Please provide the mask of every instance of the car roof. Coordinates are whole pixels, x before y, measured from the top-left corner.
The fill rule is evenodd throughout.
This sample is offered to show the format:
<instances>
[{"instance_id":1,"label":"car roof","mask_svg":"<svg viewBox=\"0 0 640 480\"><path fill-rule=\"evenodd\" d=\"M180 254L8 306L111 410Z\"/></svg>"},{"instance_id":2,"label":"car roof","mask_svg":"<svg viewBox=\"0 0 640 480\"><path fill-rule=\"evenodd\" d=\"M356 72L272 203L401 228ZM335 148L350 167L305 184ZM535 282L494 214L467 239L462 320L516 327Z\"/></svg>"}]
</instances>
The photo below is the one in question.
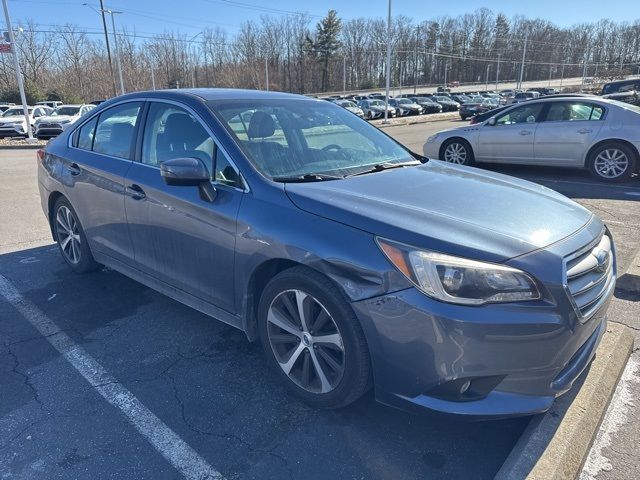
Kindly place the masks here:
<instances>
[{"instance_id":1,"label":"car roof","mask_svg":"<svg viewBox=\"0 0 640 480\"><path fill-rule=\"evenodd\" d=\"M129 94L119 97L115 97L119 100L127 98L156 97L197 97L205 101L228 100L247 100L270 99L279 99L318 100L307 96L280 92L245 89L221 88L190 88L188 89L170 89L150 91L142 91Z\"/></svg>"}]
</instances>

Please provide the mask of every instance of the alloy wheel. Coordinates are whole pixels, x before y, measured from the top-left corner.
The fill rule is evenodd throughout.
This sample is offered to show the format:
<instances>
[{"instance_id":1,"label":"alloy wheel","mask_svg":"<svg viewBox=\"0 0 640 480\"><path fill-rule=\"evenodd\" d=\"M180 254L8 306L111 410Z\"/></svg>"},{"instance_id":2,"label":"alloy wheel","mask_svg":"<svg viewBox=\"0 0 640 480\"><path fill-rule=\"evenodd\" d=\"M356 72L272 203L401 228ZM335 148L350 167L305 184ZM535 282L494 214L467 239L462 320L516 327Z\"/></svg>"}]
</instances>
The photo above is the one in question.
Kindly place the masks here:
<instances>
[{"instance_id":1,"label":"alloy wheel","mask_svg":"<svg viewBox=\"0 0 640 480\"><path fill-rule=\"evenodd\" d=\"M345 356L343 340L336 323L324 306L314 297L300 290L287 290L278 294L270 304L267 316L267 333L270 346L281 369L295 384L309 392L325 394L335 389L343 376L345 368Z\"/></svg>"},{"instance_id":2,"label":"alloy wheel","mask_svg":"<svg viewBox=\"0 0 640 480\"><path fill-rule=\"evenodd\" d=\"M56 229L58 241L63 254L69 262L75 265L79 263L81 259L81 240L79 226L75 216L67 206L63 205L58 208L56 216L57 229Z\"/></svg>"},{"instance_id":3,"label":"alloy wheel","mask_svg":"<svg viewBox=\"0 0 640 480\"><path fill-rule=\"evenodd\" d=\"M598 175L604 178L613 179L620 177L629 167L629 160L626 154L621 150L612 146L600 152L597 156L594 163L594 168Z\"/></svg>"},{"instance_id":4,"label":"alloy wheel","mask_svg":"<svg viewBox=\"0 0 640 480\"><path fill-rule=\"evenodd\" d=\"M458 142L453 142L448 145L445 149L444 154L444 160L451 163L461 164L465 164L467 160L467 150L464 145Z\"/></svg>"}]
</instances>

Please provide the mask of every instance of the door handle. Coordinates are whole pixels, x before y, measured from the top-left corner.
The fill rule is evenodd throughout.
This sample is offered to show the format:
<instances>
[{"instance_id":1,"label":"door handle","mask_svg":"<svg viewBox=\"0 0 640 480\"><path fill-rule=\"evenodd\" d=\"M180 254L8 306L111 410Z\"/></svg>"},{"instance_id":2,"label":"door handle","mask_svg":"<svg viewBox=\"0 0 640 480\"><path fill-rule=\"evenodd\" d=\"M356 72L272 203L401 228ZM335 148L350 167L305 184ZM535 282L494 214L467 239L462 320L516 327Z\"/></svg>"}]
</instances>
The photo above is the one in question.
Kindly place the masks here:
<instances>
[{"instance_id":1,"label":"door handle","mask_svg":"<svg viewBox=\"0 0 640 480\"><path fill-rule=\"evenodd\" d=\"M81 174L81 170L79 166L75 163L72 163L67 166L67 169L71 175L76 176L80 175Z\"/></svg>"},{"instance_id":2,"label":"door handle","mask_svg":"<svg viewBox=\"0 0 640 480\"><path fill-rule=\"evenodd\" d=\"M521 130L519 133L519 134L524 136L531 135L532 133L531 131L527 130Z\"/></svg>"},{"instance_id":3,"label":"door handle","mask_svg":"<svg viewBox=\"0 0 640 480\"><path fill-rule=\"evenodd\" d=\"M583 134L592 133L592 129L583 128L579 130L578 129L578 133Z\"/></svg>"},{"instance_id":4,"label":"door handle","mask_svg":"<svg viewBox=\"0 0 640 480\"><path fill-rule=\"evenodd\" d=\"M142 200L146 198L146 195L144 191L140 186L136 184L132 184L132 185L126 187L126 193L130 196L135 200Z\"/></svg>"}]
</instances>

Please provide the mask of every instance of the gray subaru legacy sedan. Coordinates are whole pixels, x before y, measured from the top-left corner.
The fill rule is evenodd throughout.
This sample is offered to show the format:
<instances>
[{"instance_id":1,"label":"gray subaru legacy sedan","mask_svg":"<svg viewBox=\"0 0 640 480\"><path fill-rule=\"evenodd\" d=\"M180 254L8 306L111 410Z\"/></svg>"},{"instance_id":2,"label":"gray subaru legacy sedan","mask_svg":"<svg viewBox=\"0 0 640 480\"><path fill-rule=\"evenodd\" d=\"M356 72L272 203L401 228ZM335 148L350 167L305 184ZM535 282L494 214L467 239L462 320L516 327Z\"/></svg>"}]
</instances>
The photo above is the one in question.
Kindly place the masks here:
<instances>
[{"instance_id":1,"label":"gray subaru legacy sedan","mask_svg":"<svg viewBox=\"0 0 640 480\"><path fill-rule=\"evenodd\" d=\"M616 263L613 239L601 220L583 207L547 188L503 175L424 158L403 147L376 128L333 103L290 94L224 89L198 89L132 93L103 103L38 152L39 187L44 211L68 267L81 274L105 265L206 314L244 331L249 340L260 340L272 370L290 390L315 407L340 407L351 403L372 387L379 402L408 410L429 410L490 418L547 411L556 397L569 389L592 359L606 326L606 312L615 285Z\"/></svg>"}]
</instances>

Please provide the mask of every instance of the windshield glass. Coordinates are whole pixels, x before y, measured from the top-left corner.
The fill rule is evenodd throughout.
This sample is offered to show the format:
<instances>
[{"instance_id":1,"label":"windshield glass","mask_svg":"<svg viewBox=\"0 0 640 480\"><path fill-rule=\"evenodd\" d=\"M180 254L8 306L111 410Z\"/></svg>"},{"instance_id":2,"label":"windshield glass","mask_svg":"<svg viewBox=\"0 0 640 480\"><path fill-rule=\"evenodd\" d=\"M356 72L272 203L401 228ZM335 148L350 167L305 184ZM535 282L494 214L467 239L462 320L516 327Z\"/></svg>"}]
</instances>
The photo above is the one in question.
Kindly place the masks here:
<instances>
[{"instance_id":1,"label":"windshield glass","mask_svg":"<svg viewBox=\"0 0 640 480\"><path fill-rule=\"evenodd\" d=\"M450 101L449 97L441 96L437 96L434 98L438 101Z\"/></svg>"},{"instance_id":2,"label":"windshield glass","mask_svg":"<svg viewBox=\"0 0 640 480\"><path fill-rule=\"evenodd\" d=\"M398 102L400 104L409 104L414 103L411 100L403 98L404 99L399 99Z\"/></svg>"},{"instance_id":3,"label":"windshield glass","mask_svg":"<svg viewBox=\"0 0 640 480\"><path fill-rule=\"evenodd\" d=\"M356 104L350 101L344 101L337 103L341 106L346 108L347 107L353 108L356 107Z\"/></svg>"},{"instance_id":4,"label":"windshield glass","mask_svg":"<svg viewBox=\"0 0 640 480\"><path fill-rule=\"evenodd\" d=\"M380 100L372 100L368 103L372 106L384 106L384 102L383 102Z\"/></svg>"},{"instance_id":5,"label":"windshield glass","mask_svg":"<svg viewBox=\"0 0 640 480\"><path fill-rule=\"evenodd\" d=\"M409 152L377 129L351 113L330 103L310 100L263 100L210 102L209 106L220 119L256 168L267 177L295 177L320 174L342 176L369 169L374 165L401 163L415 161Z\"/></svg>"},{"instance_id":6,"label":"windshield glass","mask_svg":"<svg viewBox=\"0 0 640 480\"><path fill-rule=\"evenodd\" d=\"M23 109L24 108L21 107L17 108L11 108L5 111L2 115L4 117L23 115ZM28 111L29 114L32 114L33 110L32 108L29 108Z\"/></svg>"},{"instance_id":7,"label":"windshield glass","mask_svg":"<svg viewBox=\"0 0 640 480\"><path fill-rule=\"evenodd\" d=\"M72 106L63 106L65 107L60 107L53 111L51 115L70 116L76 115L80 112L80 107Z\"/></svg>"}]
</instances>

